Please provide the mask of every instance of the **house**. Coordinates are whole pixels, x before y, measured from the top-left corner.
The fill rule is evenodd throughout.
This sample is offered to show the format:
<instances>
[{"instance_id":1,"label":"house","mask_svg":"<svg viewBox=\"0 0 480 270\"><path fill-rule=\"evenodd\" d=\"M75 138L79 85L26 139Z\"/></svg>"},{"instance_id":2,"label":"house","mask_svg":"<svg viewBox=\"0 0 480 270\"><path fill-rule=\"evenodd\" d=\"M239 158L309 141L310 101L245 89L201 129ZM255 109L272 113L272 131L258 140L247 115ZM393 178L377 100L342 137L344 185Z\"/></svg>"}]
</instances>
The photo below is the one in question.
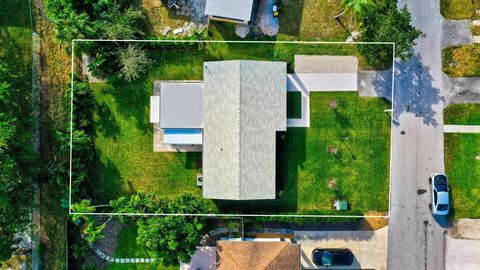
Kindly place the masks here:
<instances>
[{"instance_id":1,"label":"house","mask_svg":"<svg viewBox=\"0 0 480 270\"><path fill-rule=\"evenodd\" d=\"M253 0L206 0L205 13L211 20L216 20L237 23L243 24L247 24L251 19L252 10L253 4Z\"/></svg>"},{"instance_id":2,"label":"house","mask_svg":"<svg viewBox=\"0 0 480 270\"><path fill-rule=\"evenodd\" d=\"M150 118L152 123L159 124L163 132L163 144L180 145L201 145L203 150L203 197L212 199L245 200L276 199L276 132L286 130L286 62L233 60L228 61L204 62L204 81L160 81L160 94L151 97Z\"/></svg>"},{"instance_id":3,"label":"house","mask_svg":"<svg viewBox=\"0 0 480 270\"><path fill-rule=\"evenodd\" d=\"M300 252L301 252L300 245L282 241L275 242L269 241L218 241L217 246L217 270L229 270L233 269L246 270L297 270L301 269Z\"/></svg>"}]
</instances>

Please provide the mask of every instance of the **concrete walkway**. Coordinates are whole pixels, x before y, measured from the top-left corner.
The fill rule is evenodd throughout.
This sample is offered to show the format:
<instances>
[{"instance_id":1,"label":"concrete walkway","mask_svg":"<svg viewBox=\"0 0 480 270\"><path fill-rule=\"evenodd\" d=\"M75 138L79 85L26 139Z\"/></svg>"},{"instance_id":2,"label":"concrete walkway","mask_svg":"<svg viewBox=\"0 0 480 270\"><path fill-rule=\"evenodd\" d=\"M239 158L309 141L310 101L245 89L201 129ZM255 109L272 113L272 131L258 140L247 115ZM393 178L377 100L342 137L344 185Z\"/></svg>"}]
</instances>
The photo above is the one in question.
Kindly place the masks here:
<instances>
[{"instance_id":1,"label":"concrete walkway","mask_svg":"<svg viewBox=\"0 0 480 270\"><path fill-rule=\"evenodd\" d=\"M387 70L358 70L358 76L357 87L359 96L370 97L381 97L385 98L391 102L392 86L392 78L393 74L391 69Z\"/></svg>"},{"instance_id":2,"label":"concrete walkway","mask_svg":"<svg viewBox=\"0 0 480 270\"><path fill-rule=\"evenodd\" d=\"M446 236L446 241L445 268L449 270L470 270L479 269L480 261L480 240L455 239L450 236Z\"/></svg>"},{"instance_id":3,"label":"concrete walkway","mask_svg":"<svg viewBox=\"0 0 480 270\"><path fill-rule=\"evenodd\" d=\"M463 77L457 78L451 77L443 73L442 77L443 83L443 93L445 101L445 106L448 106L450 104L473 103L480 103L480 77Z\"/></svg>"},{"instance_id":4,"label":"concrete walkway","mask_svg":"<svg viewBox=\"0 0 480 270\"><path fill-rule=\"evenodd\" d=\"M347 248L351 249L354 255L354 261L353 265L346 267L335 267L335 269L374 269L379 270L386 269L387 265L387 252L388 230L388 226L375 231L295 231L294 236L297 243L301 244L301 264L304 269L327 269L324 267L319 267L314 264L311 259L312 250L319 247L326 248Z\"/></svg>"},{"instance_id":5,"label":"concrete walkway","mask_svg":"<svg viewBox=\"0 0 480 270\"><path fill-rule=\"evenodd\" d=\"M444 125L444 132L447 133L480 133L480 125Z\"/></svg>"},{"instance_id":6,"label":"concrete walkway","mask_svg":"<svg viewBox=\"0 0 480 270\"><path fill-rule=\"evenodd\" d=\"M470 27L471 20L444 20L443 25L442 48L450 46L456 46L468 44L473 42L473 39Z\"/></svg>"}]
</instances>

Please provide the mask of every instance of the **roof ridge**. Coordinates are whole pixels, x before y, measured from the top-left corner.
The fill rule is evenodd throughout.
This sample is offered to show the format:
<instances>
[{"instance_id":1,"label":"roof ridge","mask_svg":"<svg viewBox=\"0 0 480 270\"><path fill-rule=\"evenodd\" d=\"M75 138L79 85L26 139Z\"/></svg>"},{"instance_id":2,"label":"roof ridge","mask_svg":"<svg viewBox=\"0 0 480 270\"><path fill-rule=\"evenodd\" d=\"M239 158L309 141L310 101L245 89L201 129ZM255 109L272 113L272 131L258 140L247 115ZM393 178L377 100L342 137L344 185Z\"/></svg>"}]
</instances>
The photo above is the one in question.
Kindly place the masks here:
<instances>
[{"instance_id":1,"label":"roof ridge","mask_svg":"<svg viewBox=\"0 0 480 270\"><path fill-rule=\"evenodd\" d=\"M288 246L289 248L289 244L285 242L282 241L281 243L286 243L286 245L275 255L277 256L272 257L272 258L268 264L266 265L264 269L268 269L268 268L279 256Z\"/></svg>"}]
</instances>

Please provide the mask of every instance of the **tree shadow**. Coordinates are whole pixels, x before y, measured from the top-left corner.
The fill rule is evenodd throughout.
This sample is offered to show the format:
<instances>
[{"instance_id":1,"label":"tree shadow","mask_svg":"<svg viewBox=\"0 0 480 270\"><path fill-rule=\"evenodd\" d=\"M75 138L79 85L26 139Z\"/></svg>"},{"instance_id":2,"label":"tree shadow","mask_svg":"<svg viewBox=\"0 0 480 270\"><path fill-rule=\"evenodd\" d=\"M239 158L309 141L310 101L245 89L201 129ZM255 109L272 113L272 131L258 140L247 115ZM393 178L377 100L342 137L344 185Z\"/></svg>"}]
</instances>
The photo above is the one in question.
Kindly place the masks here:
<instances>
[{"instance_id":1,"label":"tree shadow","mask_svg":"<svg viewBox=\"0 0 480 270\"><path fill-rule=\"evenodd\" d=\"M90 173L90 179L89 181L92 187L93 201L94 199L95 204L104 204L109 202L110 200L115 199L122 194L124 194L123 190L123 186L124 180L121 176L119 170L111 160L107 158L106 162L101 161L99 158L101 155L99 150L97 147L96 152L96 157L95 168L92 169Z\"/></svg>"},{"instance_id":2,"label":"tree shadow","mask_svg":"<svg viewBox=\"0 0 480 270\"><path fill-rule=\"evenodd\" d=\"M96 103L96 111L99 119L95 121L95 127L98 132L102 133L105 137L110 138L117 139L120 132L120 127L114 115L109 107L104 103L100 104Z\"/></svg>"},{"instance_id":3,"label":"tree shadow","mask_svg":"<svg viewBox=\"0 0 480 270\"><path fill-rule=\"evenodd\" d=\"M304 0L299 0L297 1L279 1L285 3L280 6L282 15L279 18L279 34L294 36L300 36L300 30L302 23L304 7Z\"/></svg>"},{"instance_id":4,"label":"tree shadow","mask_svg":"<svg viewBox=\"0 0 480 270\"><path fill-rule=\"evenodd\" d=\"M440 103L443 99L441 95L441 90L433 84L435 79L431 74L431 67L423 65L421 56L418 54L414 54L410 60L396 63L395 76L394 109L394 120L397 125L400 125L399 120L399 116L405 113L413 113L417 117L422 119L425 125L436 127L438 123L436 119L436 113L433 109L433 106Z\"/></svg>"}]
</instances>

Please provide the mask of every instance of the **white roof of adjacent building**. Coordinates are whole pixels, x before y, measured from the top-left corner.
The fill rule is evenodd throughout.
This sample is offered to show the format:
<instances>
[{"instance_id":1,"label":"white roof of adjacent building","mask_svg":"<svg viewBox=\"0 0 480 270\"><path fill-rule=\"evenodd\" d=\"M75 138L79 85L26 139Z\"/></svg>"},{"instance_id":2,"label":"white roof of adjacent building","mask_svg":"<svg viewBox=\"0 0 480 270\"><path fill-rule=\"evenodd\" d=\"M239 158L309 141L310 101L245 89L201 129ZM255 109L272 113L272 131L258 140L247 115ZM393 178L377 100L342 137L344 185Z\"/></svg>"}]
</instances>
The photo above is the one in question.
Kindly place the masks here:
<instances>
[{"instance_id":1,"label":"white roof of adjacent building","mask_svg":"<svg viewBox=\"0 0 480 270\"><path fill-rule=\"evenodd\" d=\"M170 82L162 81L160 85L160 128L203 128L203 82Z\"/></svg>"},{"instance_id":2,"label":"white roof of adjacent building","mask_svg":"<svg viewBox=\"0 0 480 270\"><path fill-rule=\"evenodd\" d=\"M231 19L249 22L250 21L253 3L253 0L207 0L206 2L205 13L206 15Z\"/></svg>"},{"instance_id":3,"label":"white roof of adjacent building","mask_svg":"<svg viewBox=\"0 0 480 270\"><path fill-rule=\"evenodd\" d=\"M204 63L204 105L203 154L203 194L205 198L238 200L275 199L276 132L286 130L286 62L250 61L219 61Z\"/></svg>"}]
</instances>

